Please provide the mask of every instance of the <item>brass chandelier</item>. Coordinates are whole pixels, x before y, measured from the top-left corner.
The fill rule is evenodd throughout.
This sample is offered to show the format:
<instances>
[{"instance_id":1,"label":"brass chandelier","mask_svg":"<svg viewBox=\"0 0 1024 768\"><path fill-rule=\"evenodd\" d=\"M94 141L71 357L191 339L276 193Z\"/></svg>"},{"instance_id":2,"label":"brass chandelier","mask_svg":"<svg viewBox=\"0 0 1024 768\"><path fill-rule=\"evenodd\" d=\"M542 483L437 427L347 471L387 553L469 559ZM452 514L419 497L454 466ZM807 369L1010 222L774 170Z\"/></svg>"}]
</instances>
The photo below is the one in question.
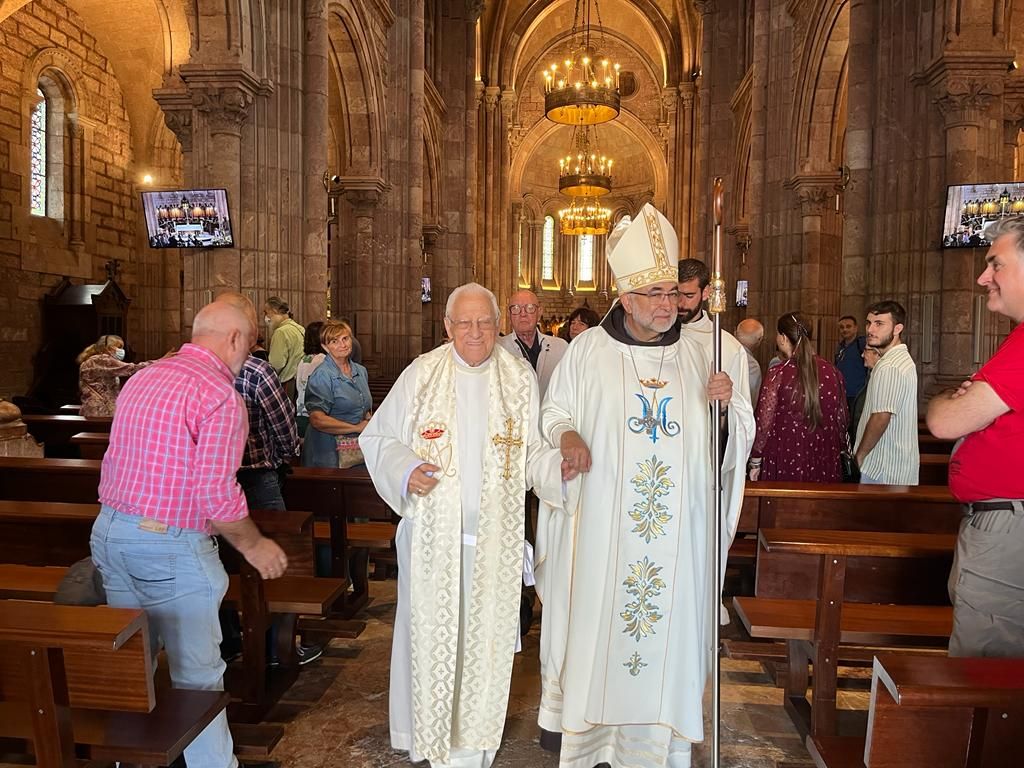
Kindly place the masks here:
<instances>
[{"instance_id":1,"label":"brass chandelier","mask_svg":"<svg viewBox=\"0 0 1024 768\"><path fill-rule=\"evenodd\" d=\"M601 206L597 198L587 197L573 197L568 208L559 211L560 231L562 235L602 235L608 232L612 213L609 208Z\"/></svg>"},{"instance_id":2,"label":"brass chandelier","mask_svg":"<svg viewBox=\"0 0 1024 768\"><path fill-rule=\"evenodd\" d=\"M597 0L576 0L573 25L570 38L568 55L561 65L554 63L544 70L545 88L545 114L548 119L560 124L579 126L600 124L614 119L620 112L619 74L620 65L598 55L595 51L591 34L591 15L596 14L599 28L601 23Z\"/></svg>"},{"instance_id":3,"label":"brass chandelier","mask_svg":"<svg viewBox=\"0 0 1024 768\"><path fill-rule=\"evenodd\" d=\"M573 132L571 153L559 159L559 192L571 197L584 196L599 197L611 192L611 179L613 160L600 152L595 129L592 141L591 126L577 126Z\"/></svg>"}]
</instances>

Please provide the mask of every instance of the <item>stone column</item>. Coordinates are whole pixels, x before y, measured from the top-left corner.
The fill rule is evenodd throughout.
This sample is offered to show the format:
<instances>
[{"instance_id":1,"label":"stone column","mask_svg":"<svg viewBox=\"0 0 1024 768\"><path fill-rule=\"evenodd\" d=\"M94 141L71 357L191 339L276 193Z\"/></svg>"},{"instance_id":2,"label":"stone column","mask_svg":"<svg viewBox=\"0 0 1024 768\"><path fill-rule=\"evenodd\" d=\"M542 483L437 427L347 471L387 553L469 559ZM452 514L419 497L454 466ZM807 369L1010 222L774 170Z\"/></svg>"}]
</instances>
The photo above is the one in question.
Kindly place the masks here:
<instances>
[{"instance_id":1,"label":"stone column","mask_svg":"<svg viewBox=\"0 0 1024 768\"><path fill-rule=\"evenodd\" d=\"M397 347L402 351L403 359L397 369L400 373L405 361L414 359L421 351L421 318L422 306L417 298L422 255L424 164L424 123L426 119L425 86L425 0L411 0L409 7L409 46L409 125L408 172L405 180L408 196L406 257L398 267L404 288L405 304L403 312L406 324L404 338Z\"/></svg>"},{"instance_id":2,"label":"stone column","mask_svg":"<svg viewBox=\"0 0 1024 768\"><path fill-rule=\"evenodd\" d=\"M498 294L499 306L504 306L518 285L512 246L514 242L513 234L516 220L512 213L510 198L510 183L509 174L513 135L513 123L517 101L517 93L512 89L504 89L501 94L501 121L497 129L496 141L499 148L496 178L498 211L496 218L497 234L495 251L491 254L491 259L496 262L497 284L488 286Z\"/></svg>"},{"instance_id":3,"label":"stone column","mask_svg":"<svg viewBox=\"0 0 1024 768\"><path fill-rule=\"evenodd\" d=\"M836 177L827 174L817 175L807 174L792 178L787 185L795 191L800 203L802 228L801 247L801 298L800 307L814 327L826 323L831 327L836 315L838 304L838 245L828 231L827 217L834 214L835 189Z\"/></svg>"},{"instance_id":4,"label":"stone column","mask_svg":"<svg viewBox=\"0 0 1024 768\"><path fill-rule=\"evenodd\" d=\"M429 350L435 347L442 340L445 303L448 293L457 286L447 284L446 276L448 271L442 255L441 242L446 230L439 224L424 225L422 232L423 256L423 274L432 278L432 302L428 305L423 305L422 318L422 349Z\"/></svg>"},{"instance_id":5,"label":"stone column","mask_svg":"<svg viewBox=\"0 0 1024 768\"><path fill-rule=\"evenodd\" d=\"M375 219L378 205L387 186L379 179L344 178L339 186L346 201L353 206L355 230L352 234L354 245L338 272L345 284L338 287L342 316L348 317L363 350L363 362L371 376L381 372L381 363L375 351L380 345L375 343L373 319L376 308L374 299L376 294L375 277L380 268L375 265Z\"/></svg>"},{"instance_id":6,"label":"stone column","mask_svg":"<svg viewBox=\"0 0 1024 768\"><path fill-rule=\"evenodd\" d=\"M696 251L694 221L696 213L693 199L695 158L697 153L694 106L696 89L693 82L685 81L677 86L678 100L675 110L675 129L671 136L675 146L675 161L669 160L668 167L671 187L676 199L674 220L681 244L680 258L692 257Z\"/></svg>"},{"instance_id":7,"label":"stone column","mask_svg":"<svg viewBox=\"0 0 1024 768\"><path fill-rule=\"evenodd\" d=\"M327 192L323 184L323 176L327 171L328 79L328 24L325 0L305 0L305 27L303 61L303 196L303 251L302 256L303 274L300 282L304 292L304 315L307 320L326 317L327 258L326 245Z\"/></svg>"},{"instance_id":8,"label":"stone column","mask_svg":"<svg viewBox=\"0 0 1024 768\"><path fill-rule=\"evenodd\" d=\"M861 317L866 303L866 283L867 259L871 245L871 218L870 203L876 87L875 58L878 54L876 19L876 0L852 0L850 7L850 37L848 51L848 88L847 127L844 148L844 162L849 174L849 181L843 193L844 220L843 225L842 292L841 313Z\"/></svg>"},{"instance_id":9,"label":"stone column","mask_svg":"<svg viewBox=\"0 0 1024 768\"><path fill-rule=\"evenodd\" d=\"M500 123L500 113L497 109L501 89L496 86L488 86L483 89L483 130L480 138L481 168L479 196L483 204L480 239L481 246L476 256L475 280L485 285L493 284L492 264L494 253L495 226L497 202L495 198L495 187L494 178L497 155L500 151L499 141L495 142L496 125Z\"/></svg>"},{"instance_id":10,"label":"stone column","mask_svg":"<svg viewBox=\"0 0 1024 768\"><path fill-rule=\"evenodd\" d=\"M750 316L758 317L766 310L765 287L766 271L763 264L766 251L764 243L765 179L767 131L767 85L770 65L771 5L770 0L754 0L754 18L751 95L751 141L747 183L749 191L749 198L751 247L748 254L751 266L750 289L748 309Z\"/></svg>"},{"instance_id":11,"label":"stone column","mask_svg":"<svg viewBox=\"0 0 1024 768\"><path fill-rule=\"evenodd\" d=\"M992 163L985 151L1003 145L1002 121L992 120L992 111L1002 112L1002 95L1009 54L959 54L946 55L931 66L925 74L936 96L935 103L943 119L946 142L946 183L957 184L986 180ZM972 249L954 249L943 251L938 383L958 382L971 372L973 365L972 334L973 328L974 262L975 254ZM988 135L992 126L999 127L998 139Z\"/></svg>"}]
</instances>

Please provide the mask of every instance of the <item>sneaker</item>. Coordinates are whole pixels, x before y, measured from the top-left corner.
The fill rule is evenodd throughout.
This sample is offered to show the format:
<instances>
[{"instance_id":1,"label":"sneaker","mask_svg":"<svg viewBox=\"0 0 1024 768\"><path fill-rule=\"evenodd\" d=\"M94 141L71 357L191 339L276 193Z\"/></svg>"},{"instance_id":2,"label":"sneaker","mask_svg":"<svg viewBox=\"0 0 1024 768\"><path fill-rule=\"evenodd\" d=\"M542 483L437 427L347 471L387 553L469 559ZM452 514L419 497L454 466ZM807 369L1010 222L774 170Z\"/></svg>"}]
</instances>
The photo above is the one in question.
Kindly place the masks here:
<instances>
[{"instance_id":1,"label":"sneaker","mask_svg":"<svg viewBox=\"0 0 1024 768\"><path fill-rule=\"evenodd\" d=\"M319 658L323 655L323 646L316 644L305 645L300 643L296 647L296 655L300 666L306 665Z\"/></svg>"}]
</instances>

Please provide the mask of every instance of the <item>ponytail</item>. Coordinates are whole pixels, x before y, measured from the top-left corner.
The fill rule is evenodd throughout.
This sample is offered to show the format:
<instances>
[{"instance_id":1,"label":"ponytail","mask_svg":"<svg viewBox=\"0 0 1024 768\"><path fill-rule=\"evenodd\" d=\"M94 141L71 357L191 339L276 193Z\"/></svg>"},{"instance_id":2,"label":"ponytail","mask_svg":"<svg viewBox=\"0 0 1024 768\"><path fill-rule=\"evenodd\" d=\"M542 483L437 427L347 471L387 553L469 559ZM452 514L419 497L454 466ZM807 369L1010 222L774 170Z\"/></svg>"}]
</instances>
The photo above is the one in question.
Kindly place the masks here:
<instances>
[{"instance_id":1,"label":"ponytail","mask_svg":"<svg viewBox=\"0 0 1024 768\"><path fill-rule=\"evenodd\" d=\"M778 325L778 332L784 335L794 347L793 356L796 360L803 399L803 410L805 419L810 425L812 430L816 430L822 422L822 413L820 401L820 384L815 352L809 328L804 318L795 313L790 313L779 318Z\"/></svg>"}]
</instances>

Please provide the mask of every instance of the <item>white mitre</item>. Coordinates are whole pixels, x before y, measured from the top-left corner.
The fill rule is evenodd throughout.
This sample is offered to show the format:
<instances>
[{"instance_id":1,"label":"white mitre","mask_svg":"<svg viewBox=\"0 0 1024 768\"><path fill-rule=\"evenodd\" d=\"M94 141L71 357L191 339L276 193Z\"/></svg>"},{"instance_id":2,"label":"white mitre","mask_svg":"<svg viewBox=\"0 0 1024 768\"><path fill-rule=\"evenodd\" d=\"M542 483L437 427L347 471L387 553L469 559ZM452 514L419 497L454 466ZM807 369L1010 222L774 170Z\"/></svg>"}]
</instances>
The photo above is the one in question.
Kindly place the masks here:
<instances>
[{"instance_id":1,"label":"white mitre","mask_svg":"<svg viewBox=\"0 0 1024 768\"><path fill-rule=\"evenodd\" d=\"M607 238L606 257L610 267L615 276L617 289L620 295L657 283L667 281L677 281L679 247L676 232L667 220L653 205L649 203L644 205L635 220L623 216Z\"/></svg>"}]
</instances>

